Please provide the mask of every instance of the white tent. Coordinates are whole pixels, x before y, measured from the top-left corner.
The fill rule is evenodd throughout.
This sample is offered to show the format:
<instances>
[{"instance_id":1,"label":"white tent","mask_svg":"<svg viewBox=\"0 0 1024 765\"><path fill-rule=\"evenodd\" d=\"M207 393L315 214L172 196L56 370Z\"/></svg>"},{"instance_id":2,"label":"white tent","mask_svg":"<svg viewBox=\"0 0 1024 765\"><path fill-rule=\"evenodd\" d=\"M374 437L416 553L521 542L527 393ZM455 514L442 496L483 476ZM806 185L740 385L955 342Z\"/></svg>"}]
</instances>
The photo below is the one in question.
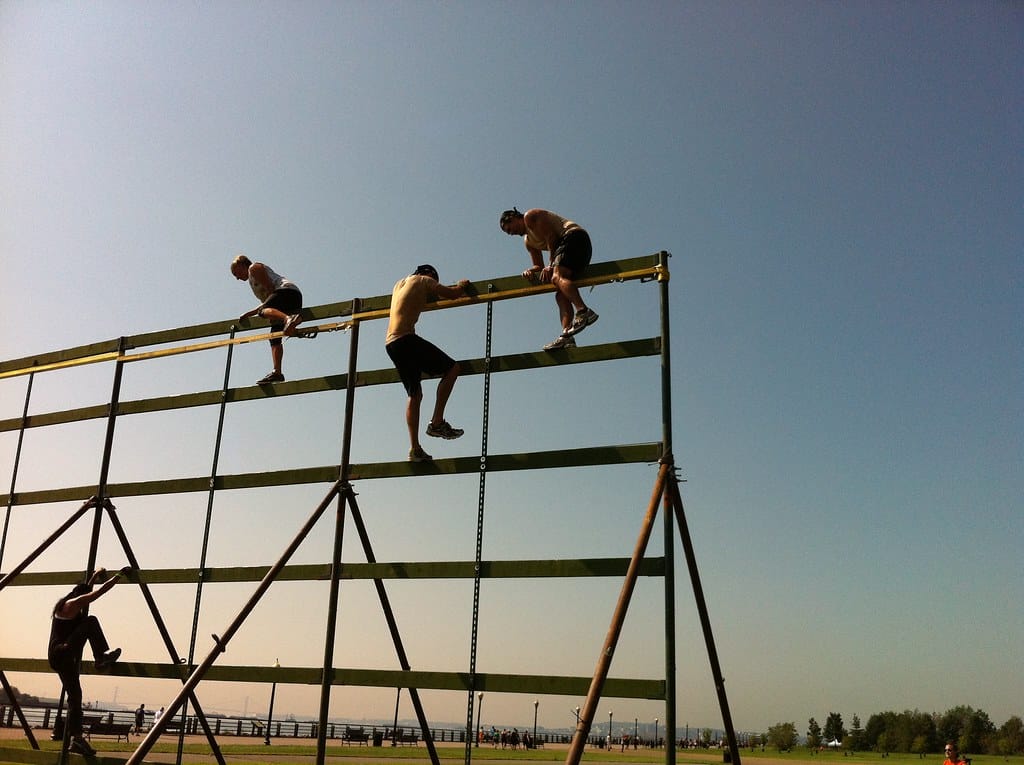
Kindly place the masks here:
<instances>
[{"instance_id":1,"label":"white tent","mask_svg":"<svg viewBox=\"0 0 1024 765\"><path fill-rule=\"evenodd\" d=\"M834 738L832 741L826 743L826 746L830 748L838 748L841 746L841 742Z\"/></svg>"}]
</instances>

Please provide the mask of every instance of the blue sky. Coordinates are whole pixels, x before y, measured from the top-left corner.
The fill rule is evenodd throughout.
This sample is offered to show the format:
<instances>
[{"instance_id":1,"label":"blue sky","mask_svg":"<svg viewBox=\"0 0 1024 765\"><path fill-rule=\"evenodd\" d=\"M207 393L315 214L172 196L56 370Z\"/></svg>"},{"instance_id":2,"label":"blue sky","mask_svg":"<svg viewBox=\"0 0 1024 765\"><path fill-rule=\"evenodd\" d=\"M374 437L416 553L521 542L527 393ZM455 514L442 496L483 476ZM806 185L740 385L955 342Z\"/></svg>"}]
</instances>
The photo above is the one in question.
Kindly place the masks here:
<instances>
[{"instance_id":1,"label":"blue sky","mask_svg":"<svg viewBox=\"0 0 1024 765\"><path fill-rule=\"evenodd\" d=\"M671 251L674 441L690 521L737 728L748 730L840 712L846 721L886 709L940 711L961 703L986 710L997 724L1019 713L1024 662L1022 477L1022 39L1024 12L1014 3L541 3L13 3L0 4L0 246L7 290L0 358L14 358L145 331L233 318L254 302L226 268L240 250L296 280L310 305L381 294L419 262L434 262L445 281L513 275L528 263L524 249L496 227L502 208L542 206L577 220L591 232L598 261ZM485 558L629 555L655 474L651 466L491 478ZM657 362L496 377L489 447L493 453L658 440ZM591 674L611 615L618 582L526 583L485 586L479 670ZM475 537L476 480L456 478L359 487L380 560L471 559ZM220 469L232 472L332 463L340 455L340 396L232 407ZM323 486L219 497L210 565L269 563L322 496ZM199 411L118 424L113 481L202 474L209 469L215 415ZM444 582L394 588L414 668L463 670L468 659L469 586ZM239 635L231 663L317 664L324 592L284 584L255 613L252 633ZM205 497L118 503L145 567L197 564ZM27 435L17 488L72 485L96 480L103 423ZM678 579L680 726L721 724L685 573ZM647 337L658 329L653 286L605 286L585 295L602 316L581 342ZM354 460L401 459L406 449L400 389L361 393ZM219 387L224 357L212 353L128 368L126 399ZM393 666L369 590L354 588L343 605L338 666ZM611 674L658 676L660 588L643 582ZM553 300L536 296L496 308L495 353L535 350L558 334ZM0 598L0 632L0 655L41 656L49 607L14 587ZM33 412L106 401L110 366L37 376ZM163 661L159 640L138 623L139 593L124 587L96 608L133 659ZM460 358L482 356L483 309L428 314L420 331ZM292 379L345 370L348 338L336 336L286 345L285 373ZM448 415L468 436L435 449L437 457L478 453L481 382L470 378L458 384ZM69 507L15 509L3 567L33 548ZM173 686L89 678L86 696L156 706ZM267 705L263 687L212 687L199 694L211 708L255 712ZM388 716L393 694L337 690L331 704L336 715ZM210 590L200 635L223 628L249 589ZM157 591L185 652L194 594L168 586ZM484 722L527 724L533 698L488 698ZM247 385L270 369L265 346L239 347L231 379ZM84 535L47 554L39 571L84 566ZM384 368L383 326L367 326L359 346L365 368ZM26 381L0 381L0 417L20 416ZM315 689L281 688L278 703L297 714L316 711ZM465 698L428 694L428 715L464 720ZM540 725L567 726L574 699L543 699ZM664 717L658 704L609 700L617 719ZM305 563L330 555L327 529L299 553ZM15 685L56 695L55 677L16 676ZM0 454L9 471L16 439L4 433ZM100 558L121 565L116 543L105 539ZM272 629L299 602L294 630Z\"/></svg>"}]
</instances>

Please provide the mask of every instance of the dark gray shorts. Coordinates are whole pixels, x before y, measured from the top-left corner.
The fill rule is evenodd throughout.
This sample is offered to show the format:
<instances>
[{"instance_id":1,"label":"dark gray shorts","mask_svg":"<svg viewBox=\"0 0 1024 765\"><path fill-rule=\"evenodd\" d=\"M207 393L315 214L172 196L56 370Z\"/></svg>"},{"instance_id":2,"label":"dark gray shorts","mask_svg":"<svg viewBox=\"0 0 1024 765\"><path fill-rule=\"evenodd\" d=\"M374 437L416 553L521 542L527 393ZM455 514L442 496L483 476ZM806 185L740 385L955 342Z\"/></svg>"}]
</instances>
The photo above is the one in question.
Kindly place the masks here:
<instances>
[{"instance_id":1,"label":"dark gray shorts","mask_svg":"<svg viewBox=\"0 0 1024 765\"><path fill-rule=\"evenodd\" d=\"M428 341L415 334L410 334L397 339L386 345L386 352L393 362L409 396L413 397L421 394L421 379L425 376L441 376L448 372L456 362L443 351Z\"/></svg>"},{"instance_id":2,"label":"dark gray shorts","mask_svg":"<svg viewBox=\"0 0 1024 765\"><path fill-rule=\"evenodd\" d=\"M589 264L592 256L592 245L588 234L583 228L577 228L569 232L558 240L553 254L553 263L566 268L570 271L573 278L578 278Z\"/></svg>"}]
</instances>

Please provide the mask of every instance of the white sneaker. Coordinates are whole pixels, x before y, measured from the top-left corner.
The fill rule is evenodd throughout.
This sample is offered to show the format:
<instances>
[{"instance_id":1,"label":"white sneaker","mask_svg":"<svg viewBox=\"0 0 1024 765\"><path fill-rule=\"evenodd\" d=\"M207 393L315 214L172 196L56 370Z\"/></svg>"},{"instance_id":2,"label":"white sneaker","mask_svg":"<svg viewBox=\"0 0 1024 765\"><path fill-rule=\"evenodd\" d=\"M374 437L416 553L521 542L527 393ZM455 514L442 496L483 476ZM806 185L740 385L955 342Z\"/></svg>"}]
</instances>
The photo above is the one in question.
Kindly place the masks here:
<instances>
[{"instance_id":1,"label":"white sneaker","mask_svg":"<svg viewBox=\"0 0 1024 765\"><path fill-rule=\"evenodd\" d=\"M283 333L287 336L291 336L295 334L295 329L302 320L301 315L297 313L288 317L283 329Z\"/></svg>"}]
</instances>

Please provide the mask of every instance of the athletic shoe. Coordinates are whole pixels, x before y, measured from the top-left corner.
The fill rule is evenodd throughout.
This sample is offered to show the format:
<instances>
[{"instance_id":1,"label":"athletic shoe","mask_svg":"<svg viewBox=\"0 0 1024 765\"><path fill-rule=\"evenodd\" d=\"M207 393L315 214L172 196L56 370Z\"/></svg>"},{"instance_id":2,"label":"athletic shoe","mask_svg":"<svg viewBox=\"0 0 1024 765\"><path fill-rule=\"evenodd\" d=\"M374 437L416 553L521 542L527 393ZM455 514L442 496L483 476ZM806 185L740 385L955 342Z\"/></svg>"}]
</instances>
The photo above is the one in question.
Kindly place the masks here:
<instances>
[{"instance_id":1,"label":"athletic shoe","mask_svg":"<svg viewBox=\"0 0 1024 765\"><path fill-rule=\"evenodd\" d=\"M118 659L122 652L120 648L116 648L105 652L95 660L95 665L97 669L104 669L113 665Z\"/></svg>"},{"instance_id":2,"label":"athletic shoe","mask_svg":"<svg viewBox=\"0 0 1024 765\"><path fill-rule=\"evenodd\" d=\"M283 333L288 336L291 336L295 334L295 328L302 320L301 315L297 313L288 317L283 329Z\"/></svg>"},{"instance_id":3,"label":"athletic shoe","mask_svg":"<svg viewBox=\"0 0 1024 765\"><path fill-rule=\"evenodd\" d=\"M86 741L80 737L75 737L70 743L68 749L70 752L86 756L93 756L96 754L96 750Z\"/></svg>"},{"instance_id":4,"label":"athletic shoe","mask_svg":"<svg viewBox=\"0 0 1024 765\"><path fill-rule=\"evenodd\" d=\"M285 378L282 373L278 372L271 372L261 379L259 380L257 384L268 384L278 382L283 382Z\"/></svg>"},{"instance_id":5,"label":"athletic shoe","mask_svg":"<svg viewBox=\"0 0 1024 765\"><path fill-rule=\"evenodd\" d=\"M566 336L571 336L580 332L588 326L596 322L599 317L591 308L586 308L577 312L570 328L562 333Z\"/></svg>"},{"instance_id":6,"label":"athletic shoe","mask_svg":"<svg viewBox=\"0 0 1024 765\"><path fill-rule=\"evenodd\" d=\"M426 435L433 437L437 437L449 440L457 439L463 435L464 429L453 428L447 421L443 420L438 423L429 423L426 429Z\"/></svg>"},{"instance_id":7,"label":"athletic shoe","mask_svg":"<svg viewBox=\"0 0 1024 765\"><path fill-rule=\"evenodd\" d=\"M543 350L550 351L576 347L576 342L574 337L570 336L561 335L553 341L543 346Z\"/></svg>"},{"instance_id":8,"label":"athletic shoe","mask_svg":"<svg viewBox=\"0 0 1024 765\"><path fill-rule=\"evenodd\" d=\"M421 448L414 448L410 450L408 458L410 462L427 462L433 460L432 456L428 454Z\"/></svg>"}]
</instances>

